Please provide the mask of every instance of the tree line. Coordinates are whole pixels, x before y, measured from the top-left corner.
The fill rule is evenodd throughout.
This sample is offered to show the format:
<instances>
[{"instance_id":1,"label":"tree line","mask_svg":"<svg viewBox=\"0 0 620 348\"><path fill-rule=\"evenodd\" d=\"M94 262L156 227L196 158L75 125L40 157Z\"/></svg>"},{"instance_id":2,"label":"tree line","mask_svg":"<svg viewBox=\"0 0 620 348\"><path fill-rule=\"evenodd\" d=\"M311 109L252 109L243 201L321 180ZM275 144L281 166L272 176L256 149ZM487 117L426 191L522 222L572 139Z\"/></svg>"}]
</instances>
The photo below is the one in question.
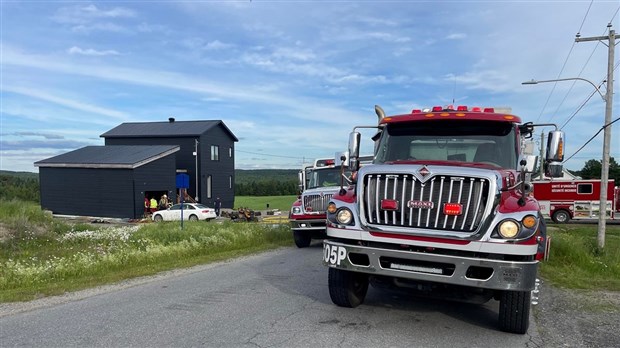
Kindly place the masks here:
<instances>
[{"instance_id":1,"label":"tree line","mask_svg":"<svg viewBox=\"0 0 620 348\"><path fill-rule=\"evenodd\" d=\"M584 166L581 170L577 171L570 171L572 174L577 175L585 179L601 179L602 164L601 160L592 159L585 162ZM609 179L614 181L616 186L620 186L620 166L613 157L610 157L609 172Z\"/></svg>"},{"instance_id":2,"label":"tree line","mask_svg":"<svg viewBox=\"0 0 620 348\"><path fill-rule=\"evenodd\" d=\"M38 176L27 176L1 173L0 176L0 200L10 200L14 199L39 203L40 201Z\"/></svg>"}]
</instances>

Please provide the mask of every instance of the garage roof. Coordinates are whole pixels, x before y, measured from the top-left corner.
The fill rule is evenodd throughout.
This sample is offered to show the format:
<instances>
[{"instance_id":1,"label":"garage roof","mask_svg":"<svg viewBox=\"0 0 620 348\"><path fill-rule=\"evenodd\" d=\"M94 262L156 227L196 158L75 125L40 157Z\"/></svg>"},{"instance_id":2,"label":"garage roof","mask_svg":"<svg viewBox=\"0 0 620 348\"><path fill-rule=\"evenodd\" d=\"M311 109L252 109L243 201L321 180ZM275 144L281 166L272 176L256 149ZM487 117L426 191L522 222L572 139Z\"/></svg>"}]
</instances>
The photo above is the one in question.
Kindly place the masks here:
<instances>
[{"instance_id":1,"label":"garage roof","mask_svg":"<svg viewBox=\"0 0 620 348\"><path fill-rule=\"evenodd\" d=\"M180 150L180 146L164 145L154 145L150 146L142 145L110 145L106 146L88 146L63 154L33 163L37 167L56 167L79 168L107 168L130 169L136 168L174 153Z\"/></svg>"}]
</instances>

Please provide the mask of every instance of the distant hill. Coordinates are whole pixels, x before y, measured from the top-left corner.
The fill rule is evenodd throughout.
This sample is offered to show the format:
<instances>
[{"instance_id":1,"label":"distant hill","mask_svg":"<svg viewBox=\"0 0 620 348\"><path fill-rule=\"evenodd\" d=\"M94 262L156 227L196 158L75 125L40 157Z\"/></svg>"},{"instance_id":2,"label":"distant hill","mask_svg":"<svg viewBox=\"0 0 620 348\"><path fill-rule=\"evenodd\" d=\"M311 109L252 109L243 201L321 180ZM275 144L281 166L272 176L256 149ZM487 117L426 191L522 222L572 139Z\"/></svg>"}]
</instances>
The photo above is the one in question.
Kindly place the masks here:
<instances>
[{"instance_id":1,"label":"distant hill","mask_svg":"<svg viewBox=\"0 0 620 348\"><path fill-rule=\"evenodd\" d=\"M288 181L292 181L297 182L297 174L300 170L292 169L263 169L247 170L235 169L235 184L246 184L252 182L281 181L280 182Z\"/></svg>"},{"instance_id":2,"label":"distant hill","mask_svg":"<svg viewBox=\"0 0 620 348\"><path fill-rule=\"evenodd\" d=\"M235 172L235 179L236 183L260 182L273 180L280 181L292 180L297 181L297 176L298 170L294 169L267 169L245 170L237 169ZM39 174L32 172L18 172L14 171L0 170L0 175L3 175L28 179L39 179Z\"/></svg>"},{"instance_id":3,"label":"distant hill","mask_svg":"<svg viewBox=\"0 0 620 348\"><path fill-rule=\"evenodd\" d=\"M0 170L0 175L3 175L17 177L27 179L34 179L38 180L39 179L39 175L38 173L30 172L19 172L3 170Z\"/></svg>"}]
</instances>

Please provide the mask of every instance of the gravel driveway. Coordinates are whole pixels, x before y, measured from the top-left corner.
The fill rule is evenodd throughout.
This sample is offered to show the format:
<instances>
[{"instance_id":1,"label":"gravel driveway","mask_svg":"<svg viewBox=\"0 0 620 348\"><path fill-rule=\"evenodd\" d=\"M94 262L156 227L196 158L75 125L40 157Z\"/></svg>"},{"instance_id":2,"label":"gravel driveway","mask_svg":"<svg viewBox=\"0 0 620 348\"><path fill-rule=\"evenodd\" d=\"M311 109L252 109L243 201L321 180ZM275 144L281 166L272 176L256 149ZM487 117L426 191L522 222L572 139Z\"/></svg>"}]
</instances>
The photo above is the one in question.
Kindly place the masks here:
<instances>
[{"instance_id":1,"label":"gravel driveway","mask_svg":"<svg viewBox=\"0 0 620 348\"><path fill-rule=\"evenodd\" d=\"M554 287L543 281L539 304L535 306L533 311L544 347L620 347L620 292L568 290Z\"/></svg>"}]
</instances>

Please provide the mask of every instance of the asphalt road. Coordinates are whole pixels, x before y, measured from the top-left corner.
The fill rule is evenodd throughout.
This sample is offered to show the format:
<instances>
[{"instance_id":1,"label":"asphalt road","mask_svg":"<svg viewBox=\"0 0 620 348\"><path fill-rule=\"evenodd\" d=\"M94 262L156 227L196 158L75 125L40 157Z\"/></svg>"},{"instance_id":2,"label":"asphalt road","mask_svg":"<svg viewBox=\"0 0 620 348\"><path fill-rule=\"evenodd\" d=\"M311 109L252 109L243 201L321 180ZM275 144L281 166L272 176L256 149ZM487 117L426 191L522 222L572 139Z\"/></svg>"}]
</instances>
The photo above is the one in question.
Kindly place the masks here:
<instances>
[{"instance_id":1,"label":"asphalt road","mask_svg":"<svg viewBox=\"0 0 620 348\"><path fill-rule=\"evenodd\" d=\"M198 346L221 347L542 347L535 321L532 317L529 333L525 335L510 334L498 331L496 327L498 304L494 300L483 306L417 298L389 291L370 288L365 303L356 309L339 308L331 303L327 286L327 269L320 264L322 250L320 242L316 242L307 249L286 248L232 261L199 267L54 298L42 299L30 303L0 305L0 346L77 347L95 346L116 347L179 347Z\"/></svg>"}]
</instances>

